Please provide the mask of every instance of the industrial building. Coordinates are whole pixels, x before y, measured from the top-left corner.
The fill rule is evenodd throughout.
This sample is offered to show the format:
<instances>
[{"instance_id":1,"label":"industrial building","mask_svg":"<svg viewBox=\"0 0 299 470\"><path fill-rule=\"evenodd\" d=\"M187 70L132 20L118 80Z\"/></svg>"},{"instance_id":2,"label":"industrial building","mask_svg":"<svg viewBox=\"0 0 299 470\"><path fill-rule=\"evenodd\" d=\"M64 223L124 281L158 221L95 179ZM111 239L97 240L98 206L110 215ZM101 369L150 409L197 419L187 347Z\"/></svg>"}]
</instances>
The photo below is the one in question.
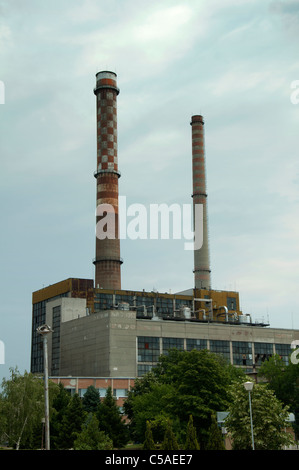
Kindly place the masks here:
<instances>
[{"instance_id":1,"label":"industrial building","mask_svg":"<svg viewBox=\"0 0 299 470\"><path fill-rule=\"evenodd\" d=\"M187 350L206 349L224 356L234 365L241 367L248 373L254 374L264 359L278 353L287 363L293 341L299 340L299 330L276 329L265 323L258 323L240 310L239 292L212 290L208 233L208 213L205 164L204 123L203 116L191 116L193 192L192 196L194 211L197 204L203 207L203 242L201 248L194 250L194 285L187 291L174 294L128 290L121 290L121 272L120 241L118 237L118 181L120 177L117 148L117 97L119 93L115 73L105 71L97 73L95 86L97 126L97 164L95 174L97 193L96 207L113 208L110 214L115 232L109 237L96 237L95 257L93 261L95 268L95 279L70 278L33 292L31 367L33 373L43 373L43 351L37 329L42 324L50 325L53 331L48 340L49 362L49 374L53 381L61 381L68 388L82 395L90 384L100 389L101 397L109 385L119 400L123 399L136 378L148 371L156 364L160 355L172 348ZM108 214L97 210L96 224Z\"/></svg>"}]
</instances>

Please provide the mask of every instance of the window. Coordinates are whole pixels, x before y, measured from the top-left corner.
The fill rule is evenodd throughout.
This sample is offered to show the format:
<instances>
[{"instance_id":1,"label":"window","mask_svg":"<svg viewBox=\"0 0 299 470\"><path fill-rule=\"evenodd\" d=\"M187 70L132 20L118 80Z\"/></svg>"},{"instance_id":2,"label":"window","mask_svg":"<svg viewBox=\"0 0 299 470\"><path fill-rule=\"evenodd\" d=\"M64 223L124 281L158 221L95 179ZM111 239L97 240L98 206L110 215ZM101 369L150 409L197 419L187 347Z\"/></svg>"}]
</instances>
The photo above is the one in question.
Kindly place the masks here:
<instances>
[{"instance_id":1,"label":"window","mask_svg":"<svg viewBox=\"0 0 299 470\"><path fill-rule=\"evenodd\" d=\"M288 365L289 363L289 356L291 353L292 352L291 345L287 344L275 344L275 353L279 355L285 364Z\"/></svg>"},{"instance_id":2,"label":"window","mask_svg":"<svg viewBox=\"0 0 299 470\"><path fill-rule=\"evenodd\" d=\"M113 306L113 295L111 294L100 293L96 293L95 298L95 309L98 310L102 310L111 309Z\"/></svg>"},{"instance_id":3,"label":"window","mask_svg":"<svg viewBox=\"0 0 299 470\"><path fill-rule=\"evenodd\" d=\"M201 339L187 339L186 342L186 350L189 351L193 350L194 349L198 350L207 349L207 340Z\"/></svg>"},{"instance_id":4,"label":"window","mask_svg":"<svg viewBox=\"0 0 299 470\"><path fill-rule=\"evenodd\" d=\"M225 358L229 360L230 360L230 345L229 341L215 340L211 340L210 343L210 351L217 354L220 354Z\"/></svg>"},{"instance_id":5,"label":"window","mask_svg":"<svg viewBox=\"0 0 299 470\"><path fill-rule=\"evenodd\" d=\"M228 310L236 311L237 309L237 299L234 297L227 297L227 306Z\"/></svg>"},{"instance_id":6,"label":"window","mask_svg":"<svg viewBox=\"0 0 299 470\"><path fill-rule=\"evenodd\" d=\"M137 376L140 377L142 376L151 370L154 366L155 365L138 364L137 369Z\"/></svg>"},{"instance_id":7,"label":"window","mask_svg":"<svg viewBox=\"0 0 299 470\"><path fill-rule=\"evenodd\" d=\"M157 362L159 358L160 354L160 342L158 337L138 337L138 362Z\"/></svg>"},{"instance_id":8,"label":"window","mask_svg":"<svg viewBox=\"0 0 299 470\"><path fill-rule=\"evenodd\" d=\"M255 363L255 365L260 365L266 360L273 355L273 344L267 343L254 343Z\"/></svg>"},{"instance_id":9,"label":"window","mask_svg":"<svg viewBox=\"0 0 299 470\"><path fill-rule=\"evenodd\" d=\"M52 323L53 327L52 340L52 361L51 374L54 375L59 375L60 363L60 334L61 312L61 306L59 305L60 306L53 307L52 311L53 315L53 319Z\"/></svg>"},{"instance_id":10,"label":"window","mask_svg":"<svg viewBox=\"0 0 299 470\"><path fill-rule=\"evenodd\" d=\"M163 338L163 354L166 355L170 349L174 349L183 350L184 348L184 340L181 338Z\"/></svg>"},{"instance_id":11,"label":"window","mask_svg":"<svg viewBox=\"0 0 299 470\"><path fill-rule=\"evenodd\" d=\"M113 389L113 395L116 399L126 397L128 396L128 389Z\"/></svg>"},{"instance_id":12,"label":"window","mask_svg":"<svg viewBox=\"0 0 299 470\"><path fill-rule=\"evenodd\" d=\"M252 365L252 343L246 342L237 342L233 341L232 343L233 359L233 364L236 365L240 365L245 366Z\"/></svg>"}]
</instances>

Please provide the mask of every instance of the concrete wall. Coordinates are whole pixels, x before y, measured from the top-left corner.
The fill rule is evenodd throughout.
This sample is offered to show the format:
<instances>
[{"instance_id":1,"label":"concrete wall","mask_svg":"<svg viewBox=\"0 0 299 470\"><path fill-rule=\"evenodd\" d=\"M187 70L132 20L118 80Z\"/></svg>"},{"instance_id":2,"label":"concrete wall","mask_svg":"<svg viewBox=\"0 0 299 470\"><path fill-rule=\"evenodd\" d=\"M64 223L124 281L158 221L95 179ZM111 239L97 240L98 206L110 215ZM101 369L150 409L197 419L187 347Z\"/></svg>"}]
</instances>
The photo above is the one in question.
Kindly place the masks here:
<instances>
[{"instance_id":1,"label":"concrete wall","mask_svg":"<svg viewBox=\"0 0 299 470\"><path fill-rule=\"evenodd\" d=\"M114 310L108 311L98 313L82 318L65 322L61 325L61 360L60 375L67 375L104 376L108 377L125 376L136 376L136 323L135 312Z\"/></svg>"}]
</instances>

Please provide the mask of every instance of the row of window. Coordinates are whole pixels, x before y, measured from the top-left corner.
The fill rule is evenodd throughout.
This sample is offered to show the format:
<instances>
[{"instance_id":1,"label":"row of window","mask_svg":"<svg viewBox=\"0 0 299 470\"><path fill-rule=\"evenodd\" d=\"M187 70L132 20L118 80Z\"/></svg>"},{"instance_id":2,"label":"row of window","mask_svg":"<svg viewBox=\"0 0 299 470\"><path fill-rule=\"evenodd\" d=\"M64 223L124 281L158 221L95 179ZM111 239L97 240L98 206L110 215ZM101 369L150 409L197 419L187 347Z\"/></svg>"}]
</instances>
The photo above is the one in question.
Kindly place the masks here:
<instances>
[{"instance_id":1,"label":"row of window","mask_svg":"<svg viewBox=\"0 0 299 470\"><path fill-rule=\"evenodd\" d=\"M41 335L37 333L37 328L46 323L46 305L48 301L51 301L60 298L65 297L69 294L64 293L50 299L39 302L33 304L32 335L31 363L31 373L39 373L43 371L43 351L42 340ZM60 313L59 307L53 307L53 318L54 324L50 325L53 327L57 342L59 337ZM56 362L58 368L59 366L59 352L53 350L55 356L56 353ZM56 317L54 314L54 309L56 308Z\"/></svg>"},{"instance_id":2,"label":"row of window","mask_svg":"<svg viewBox=\"0 0 299 470\"><path fill-rule=\"evenodd\" d=\"M209 349L212 353L220 354L234 365L250 367L254 365L259 366L267 359L274 354L279 354L287 365L288 359L291 352L291 346L287 344L257 343L233 341L197 339L146 337L138 337L138 341L137 346L138 350L137 354L138 372L138 376L142 375L146 372L151 369L152 365L157 362L161 354L166 355L170 349L175 348L179 350L185 350L190 351L194 349L200 350L203 349ZM152 363L150 364L139 364L141 363Z\"/></svg>"},{"instance_id":3,"label":"row of window","mask_svg":"<svg viewBox=\"0 0 299 470\"><path fill-rule=\"evenodd\" d=\"M117 389L113 388L113 394L114 398L118 399L121 398L126 398L128 395L128 389ZM77 392L75 388L66 388L72 396L76 393L77 393L82 399L87 391L87 388L79 388ZM107 390L107 388L97 388L98 392L99 392L100 398L105 398Z\"/></svg>"}]
</instances>

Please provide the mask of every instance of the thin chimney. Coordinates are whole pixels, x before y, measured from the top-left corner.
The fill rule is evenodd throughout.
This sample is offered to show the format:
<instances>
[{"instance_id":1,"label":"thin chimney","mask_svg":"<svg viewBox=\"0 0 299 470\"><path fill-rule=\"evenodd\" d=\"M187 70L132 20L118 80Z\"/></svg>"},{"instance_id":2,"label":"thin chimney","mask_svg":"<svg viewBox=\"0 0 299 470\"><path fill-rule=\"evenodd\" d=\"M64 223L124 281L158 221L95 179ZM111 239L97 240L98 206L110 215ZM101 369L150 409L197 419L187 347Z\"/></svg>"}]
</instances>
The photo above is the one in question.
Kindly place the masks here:
<instances>
[{"instance_id":1,"label":"thin chimney","mask_svg":"<svg viewBox=\"0 0 299 470\"><path fill-rule=\"evenodd\" d=\"M196 289L211 289L211 278L209 250L208 229L207 201L206 182L205 156L204 137L204 121L202 115L195 115L191 117L192 135L192 158L193 196L193 207L197 204L203 204L203 243L201 248L197 250L194 250L194 283Z\"/></svg>"},{"instance_id":2,"label":"thin chimney","mask_svg":"<svg viewBox=\"0 0 299 470\"><path fill-rule=\"evenodd\" d=\"M95 287L117 290L121 288L121 267L122 261L120 257L120 243L118 231L119 218L118 213L118 198L119 194L118 185L118 180L120 176L118 169L117 136L117 98L119 91L117 84L117 75L113 72L107 71L103 71L96 74L96 86L93 93L96 95L97 125L97 169L94 175L97 181L97 223L101 221L104 217L111 216L115 229L114 233L105 238L96 236L96 246L94 263L95 265ZM108 208L112 208L111 214L104 212L99 216L98 208Z\"/></svg>"}]
</instances>

